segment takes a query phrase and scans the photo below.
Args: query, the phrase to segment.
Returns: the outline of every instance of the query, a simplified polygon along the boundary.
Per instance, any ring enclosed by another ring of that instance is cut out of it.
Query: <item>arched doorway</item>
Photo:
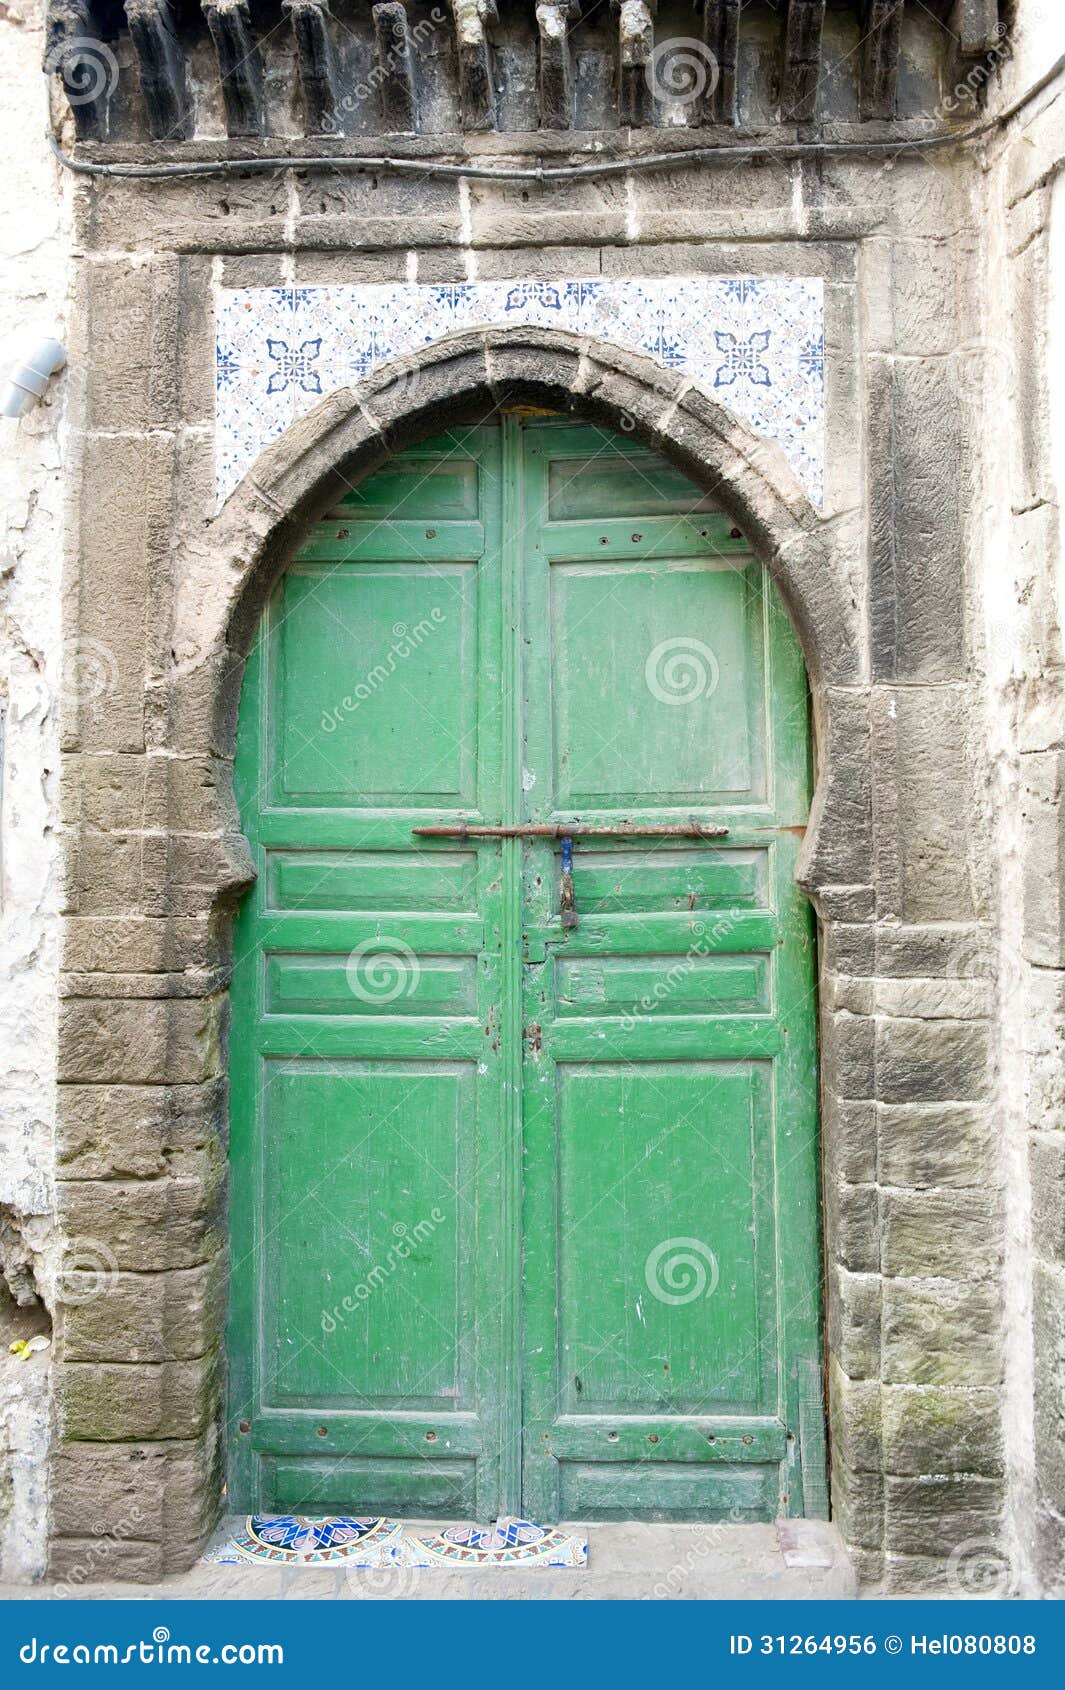
[[[510,414],[406,449],[349,493],[318,525],[273,592],[245,675],[236,792],[259,876],[237,923],[233,978],[230,1488],[236,1507],[485,1518],[518,1509],[538,1518],[756,1519],[823,1511],[813,929],[793,872],[810,793],[807,693],[801,654],[774,587],[742,536],[681,473],[634,440],[557,417]]]

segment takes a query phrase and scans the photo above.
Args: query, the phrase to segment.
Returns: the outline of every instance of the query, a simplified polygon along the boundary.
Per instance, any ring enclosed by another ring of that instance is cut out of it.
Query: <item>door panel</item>
[[[415,845],[411,826],[453,813],[496,815],[502,802],[499,431],[483,428],[416,451],[367,483],[317,526],[270,601],[245,679],[237,768],[238,802],[260,873],[237,924],[231,1062],[233,1143],[230,1488],[237,1507],[456,1515],[495,1512],[501,1495],[506,1313],[499,1286],[506,1100],[499,1034],[503,894],[499,851]]]
[[[812,926],[793,874],[810,789],[805,677],[795,638],[768,579],[732,526],[681,474],[629,440],[558,420],[506,418],[406,451],[355,489],[314,530],[270,601],[244,683],[237,769],[238,801],[260,874],[238,920],[233,994],[230,1486],[235,1506],[415,1515],[692,1519],[823,1512]],[[575,928],[562,928],[558,841],[417,837],[411,828],[436,824],[689,824],[726,825],[723,841],[638,836],[574,841]]]
[[[798,1446],[801,1418],[810,1474],[821,1473],[809,1397],[817,1388],[816,1190],[812,938],[808,911],[793,882],[796,836],[807,816],[809,777],[805,679],[796,641],[765,575],[722,514],[682,509],[673,475],[626,443],[611,447],[645,505],[622,525],[615,520],[618,479],[576,451],[588,431],[550,423],[528,432],[524,456],[526,625],[546,631],[526,647],[523,750],[527,819],[545,823],[720,823],[730,830],[721,846],[666,838],[574,842],[575,929],[561,927],[559,847],[533,840],[525,846],[526,1022],[536,1027],[525,1060],[525,1507],[543,1517],[760,1518],[821,1507],[818,1477],[806,1495]]]

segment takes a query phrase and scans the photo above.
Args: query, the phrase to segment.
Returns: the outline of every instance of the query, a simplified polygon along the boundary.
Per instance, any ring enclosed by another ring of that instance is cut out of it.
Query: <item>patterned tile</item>
[[[665,278],[638,280],[544,280],[221,290],[218,303],[216,359],[216,487],[220,506],[265,446],[329,392],[363,378],[378,365],[459,330],[488,325],[543,325],[605,340],[649,357],[666,369],[685,372],[699,387],[779,445],[814,503],[822,504],[824,471],[824,323],[822,282],[795,277]]]
[[[466,1524],[443,1527],[437,1530],[413,1529],[390,1519],[346,1516],[319,1518],[298,1516],[250,1516],[227,1527],[203,1558],[211,1564],[261,1564],[286,1567],[344,1566],[366,1568],[454,1566],[519,1566],[584,1567],[588,1559],[586,1538],[512,1517],[502,1518],[487,1528]]]

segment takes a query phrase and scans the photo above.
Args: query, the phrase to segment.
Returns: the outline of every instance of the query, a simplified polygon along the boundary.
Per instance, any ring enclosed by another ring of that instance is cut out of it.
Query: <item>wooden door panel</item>
[[[682,565],[671,559],[637,564],[557,563],[550,569],[548,615],[553,649],[551,773],[555,806],[562,811],[589,808],[601,811],[716,804],[760,799],[765,791],[759,641],[751,637],[750,620],[760,620],[753,568],[738,569],[696,559]]]
[[[427,567],[414,562],[392,566],[339,564],[289,571],[283,583],[271,654],[270,699],[271,796],[274,804],[404,809],[476,803],[477,720],[476,691],[455,685],[455,676],[476,671],[477,571],[473,564]],[[381,551],[389,538],[379,522],[373,544]]]
[[[809,778],[805,680],[795,639],[767,579],[725,517],[698,508],[698,495],[631,444],[589,440],[596,432],[548,424],[525,439],[525,619],[546,634],[527,646],[525,672],[526,815],[537,822],[713,823],[730,829],[722,845],[649,838],[606,844],[574,837],[572,874],[578,925],[562,928],[559,846],[535,840],[525,846],[526,1022],[536,1028],[525,1057],[525,1505],[551,1518],[768,1518],[822,1507],[816,1298],[796,1259],[816,1276],[816,1117],[810,915],[794,884],[795,834],[807,817]],[[796,1454],[802,1432],[809,1485]],[[604,473],[609,457],[627,474]]]
[[[422,1516],[493,1513],[500,1495],[506,1386],[498,1267],[502,1245],[501,850],[444,848],[411,835],[412,826],[453,812],[499,814],[503,748],[497,719],[502,657],[498,431],[488,428],[404,456],[320,522],[272,597],[244,682],[237,775],[238,800],[260,873],[238,921],[233,991],[230,1486],[234,1506],[313,1511],[339,1507]]]

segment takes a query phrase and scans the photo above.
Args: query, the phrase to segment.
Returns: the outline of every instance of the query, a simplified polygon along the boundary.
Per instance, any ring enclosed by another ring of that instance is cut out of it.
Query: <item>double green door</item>
[[[743,539],[683,476],[635,442],[557,418],[508,415],[408,450],[361,484],[316,528],[273,592],[244,680],[237,766],[238,801],[259,870],[236,927],[230,1056],[232,1137],[229,1485],[236,1508],[489,1519],[508,1511],[539,1519],[762,1519],[825,1512],[820,1372],[813,929],[792,876],[809,793],[807,698],[802,658],[779,600]],[[498,830],[574,826],[569,876],[561,837]]]

